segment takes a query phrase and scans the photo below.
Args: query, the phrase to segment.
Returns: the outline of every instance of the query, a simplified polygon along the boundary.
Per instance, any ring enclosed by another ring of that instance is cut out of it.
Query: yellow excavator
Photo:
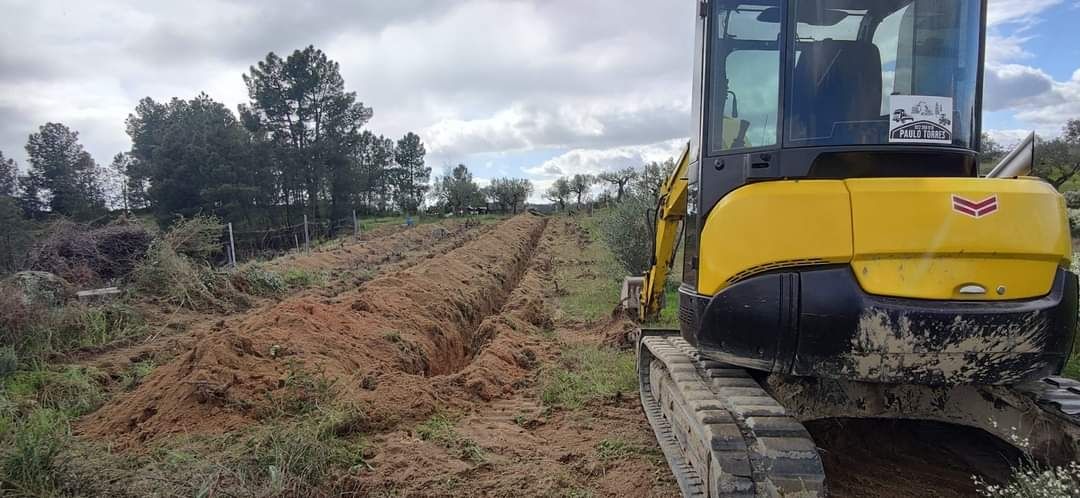
[[[1072,241],[1063,198],[1052,186],[1029,175],[1035,150],[1030,136],[985,177],[979,177],[979,144],[987,1],[983,0],[707,0],[697,6],[691,141],[664,186],[657,210],[653,265],[646,275],[626,280],[623,297],[645,323],[658,314],[678,245],[683,249],[677,332],[643,328],[637,346],[642,405],[685,496],[825,496],[827,483],[818,449],[802,423],[821,418],[881,418],[931,420],[984,429],[1007,442],[1025,441],[1024,450],[1041,459],[1075,459],[1080,450],[1080,383],[1057,377],[1070,357],[1077,320],[1077,275],[1070,271]]]

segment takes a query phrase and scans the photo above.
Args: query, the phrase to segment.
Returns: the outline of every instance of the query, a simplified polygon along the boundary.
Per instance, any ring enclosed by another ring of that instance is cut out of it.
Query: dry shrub
[[[44,307],[27,303],[20,297],[22,292],[4,285],[0,285],[0,344],[17,347],[28,340],[26,336],[31,330],[32,324],[47,311]]]
[[[30,269],[55,274],[76,285],[85,286],[98,285],[106,281],[122,278],[130,274],[136,265],[144,256],[153,238],[149,231],[142,225],[131,223],[117,224],[95,229],[63,219],[51,225],[46,231],[46,236],[31,249],[28,265]]]
[[[236,290],[227,274],[213,269],[207,259],[220,250],[219,240],[222,224],[215,218],[198,216],[193,218],[179,221],[169,231],[151,244],[144,261],[136,267],[133,277],[133,282],[137,290],[148,295],[157,297],[167,303],[195,310],[215,309],[225,311],[248,304],[242,293]]]

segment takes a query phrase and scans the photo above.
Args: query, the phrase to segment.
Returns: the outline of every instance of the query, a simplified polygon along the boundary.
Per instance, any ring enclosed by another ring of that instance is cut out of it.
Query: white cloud
[[[660,161],[677,157],[686,145],[686,139],[678,138],[651,144],[623,146],[600,149],[574,149],[537,165],[523,169],[530,177],[540,180],[552,180],[561,176],[580,174],[596,174],[628,167],[638,168],[649,162]]]
[[[1037,16],[1046,10],[1059,4],[1063,0],[990,0],[987,15],[988,25],[992,27],[1010,23],[1028,23],[1037,22]]]

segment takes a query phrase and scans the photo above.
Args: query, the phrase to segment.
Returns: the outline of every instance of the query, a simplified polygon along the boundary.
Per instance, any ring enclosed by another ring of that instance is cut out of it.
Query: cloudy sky
[[[595,172],[674,156],[688,134],[694,0],[333,0],[323,2],[211,0],[174,2],[109,0],[0,0],[0,151],[24,164],[26,136],[46,121],[61,121],[79,131],[86,147],[101,164],[130,147],[123,122],[140,98],[192,97],[202,91],[233,108],[248,99],[240,74],[271,50],[282,55],[312,43],[340,63],[347,86],[376,111],[369,128],[391,137],[415,130],[427,143],[429,163],[438,175],[446,165],[465,162],[481,180],[499,176],[528,176],[542,188],[564,172]],[[1031,129],[1055,135],[1067,117],[1080,117],[1080,0],[991,0],[984,127],[1006,144]]]

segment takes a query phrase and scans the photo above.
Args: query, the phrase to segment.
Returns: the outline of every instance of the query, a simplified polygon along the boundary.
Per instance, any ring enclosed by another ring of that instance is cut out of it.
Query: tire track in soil
[[[197,334],[230,327],[249,315],[263,313],[288,297],[308,293],[325,297],[332,297],[351,290],[382,274],[409,268],[425,260],[457,248],[495,229],[500,223],[479,225],[454,220],[449,222],[427,224],[411,229],[400,227],[381,227],[367,233],[357,242],[342,241],[334,247],[318,250],[310,255],[292,255],[274,259],[265,268],[269,270],[282,271],[292,268],[325,272],[331,279],[324,288],[302,290],[280,298],[254,298],[254,306],[239,315],[231,313],[203,313],[185,310],[152,310],[149,322],[160,331],[136,343],[120,342],[101,348],[77,352],[68,357],[67,361],[96,368],[117,379],[134,363],[149,361],[160,364],[190,349]]]
[[[589,404],[579,412],[546,409],[538,398],[537,379],[543,368],[556,364],[562,344],[606,344],[627,329],[623,321],[586,325],[572,320],[553,325],[555,288],[553,280],[553,244],[575,244],[573,223],[552,220],[525,275],[503,310],[486,321],[512,321],[528,308],[528,325],[501,330],[465,371],[474,368],[488,357],[514,351],[530,351],[536,357],[535,365],[525,377],[497,391],[478,395],[479,401],[464,406],[447,399],[444,407],[466,413],[455,424],[456,431],[483,451],[483,462],[473,462],[459,449],[420,439],[405,423],[397,429],[374,435],[370,445],[375,454],[368,460],[371,470],[361,470],[346,478],[359,496],[441,497],[446,496],[579,496],[676,497],[680,495],[640,408],[635,394]],[[603,457],[597,449],[604,444],[624,444],[624,451]],[[542,333],[554,329],[554,334]]]
[[[524,214],[501,224],[483,236],[447,253],[372,280],[359,289],[330,298],[306,295],[291,298],[218,329],[196,335],[192,350],[157,370],[133,392],[119,397],[79,423],[77,429],[82,436],[110,440],[119,448],[135,447],[176,434],[228,432],[258,422],[269,398],[285,396],[286,380],[297,369],[334,381],[336,399],[358,408],[364,417],[355,424],[361,431],[396,425],[399,421],[427,417],[443,399],[458,404],[494,396],[511,387],[535,361],[535,352],[504,349],[500,331],[523,326],[530,317],[536,317],[533,301],[511,292],[528,284],[519,277],[524,274],[547,220]],[[519,308],[522,314],[484,321],[506,303]],[[477,357],[474,350],[484,345],[485,354]]]

